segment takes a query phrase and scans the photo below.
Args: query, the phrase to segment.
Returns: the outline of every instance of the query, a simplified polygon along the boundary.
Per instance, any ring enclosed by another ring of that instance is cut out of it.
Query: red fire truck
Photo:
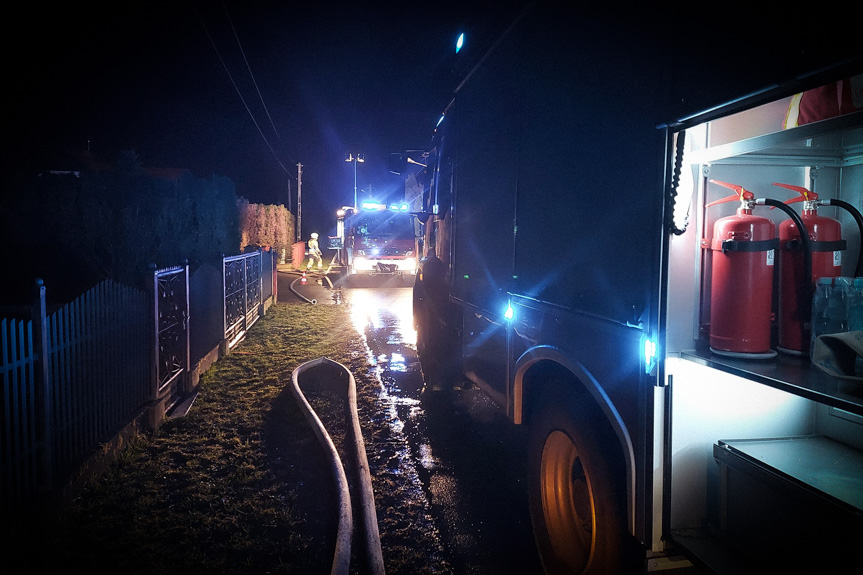
[[[427,151],[432,180],[422,191],[424,257],[414,294],[418,347],[429,389],[446,387],[461,376],[488,393],[529,436],[529,492],[535,538],[547,574],[644,572],[668,568],[677,556],[706,573],[826,573],[854,563],[863,534],[863,373],[852,349],[830,370],[830,353],[817,362],[809,353],[814,274],[852,278],[859,274],[863,180],[863,61],[856,25],[839,14],[814,21],[803,14],[736,13],[727,3],[706,14],[642,4],[585,7],[538,1],[505,21],[487,42],[468,39],[452,66],[458,73]],[[779,340],[782,324],[806,335]],[[818,229],[813,212],[836,223]],[[791,313],[778,295],[791,293]]]
[[[395,278],[408,285],[413,285],[418,264],[418,231],[415,215],[408,212],[408,206],[404,202],[389,204],[371,200],[363,202],[358,208],[344,207],[337,212],[337,236],[334,248],[338,250],[336,261],[342,265],[348,283],[355,283],[359,280],[375,278],[382,279]]]

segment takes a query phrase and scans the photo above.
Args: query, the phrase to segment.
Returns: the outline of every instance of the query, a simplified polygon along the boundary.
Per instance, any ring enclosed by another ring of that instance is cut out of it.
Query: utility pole
[[[356,211],[357,205],[357,163],[364,163],[364,158],[362,154],[357,154],[355,157],[352,153],[345,156],[345,162],[353,162],[355,167],[354,172],[354,208]]]
[[[298,210],[297,233],[297,242],[300,242],[302,238],[301,223],[301,215],[302,205],[301,199],[302,177],[302,163],[297,163],[298,171]]]

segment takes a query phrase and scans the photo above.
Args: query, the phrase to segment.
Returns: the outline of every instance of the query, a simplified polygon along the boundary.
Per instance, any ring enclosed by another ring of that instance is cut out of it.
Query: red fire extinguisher
[[[702,247],[711,250],[710,349],[715,353],[734,357],[763,358],[775,357],[776,352],[771,349],[771,334],[774,256],[778,243],[775,233],[775,225],[770,219],[753,215],[752,211],[756,201],[753,194],[741,186],[710,179],[710,182],[735,190],[736,194],[709,203],[707,207],[737,199],[741,202],[735,214],[715,221],[712,240],[702,240]]]
[[[808,307],[802,298],[811,299],[815,284],[820,277],[837,277],[841,275],[841,252],[846,249],[846,243],[841,237],[841,225],[839,221],[817,214],[818,195],[807,188],[783,183],[774,184],[797,192],[801,195],[783,202],[788,204],[804,201],[801,217],[810,240],[811,258],[811,275],[809,282],[801,281],[805,276],[800,231],[794,220],[784,220],[779,227],[780,254],[779,271],[779,321],[778,350],[795,355],[802,355],[809,350],[809,327],[810,317],[804,317]]]

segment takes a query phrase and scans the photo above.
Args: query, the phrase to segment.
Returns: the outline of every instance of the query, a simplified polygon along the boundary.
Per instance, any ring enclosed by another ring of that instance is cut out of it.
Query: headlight
[[[361,271],[369,271],[373,269],[374,265],[374,261],[362,257],[354,258],[352,266],[354,272]]]

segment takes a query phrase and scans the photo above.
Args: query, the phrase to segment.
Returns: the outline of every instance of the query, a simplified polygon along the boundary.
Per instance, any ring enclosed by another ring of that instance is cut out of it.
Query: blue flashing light
[[[504,314],[504,318],[507,320],[512,320],[514,316],[514,311],[510,301],[509,303],[508,301]]]
[[[657,360],[657,343],[653,340],[645,336],[643,339],[643,350],[644,368],[646,374],[651,374],[656,366]]]
[[[440,125],[443,121],[445,116],[446,115],[442,114],[437,122],[436,127],[440,126]]]
[[[465,38],[464,37],[464,33],[461,33],[458,37],[456,43],[456,45],[455,50],[457,54],[462,48],[463,47]]]

